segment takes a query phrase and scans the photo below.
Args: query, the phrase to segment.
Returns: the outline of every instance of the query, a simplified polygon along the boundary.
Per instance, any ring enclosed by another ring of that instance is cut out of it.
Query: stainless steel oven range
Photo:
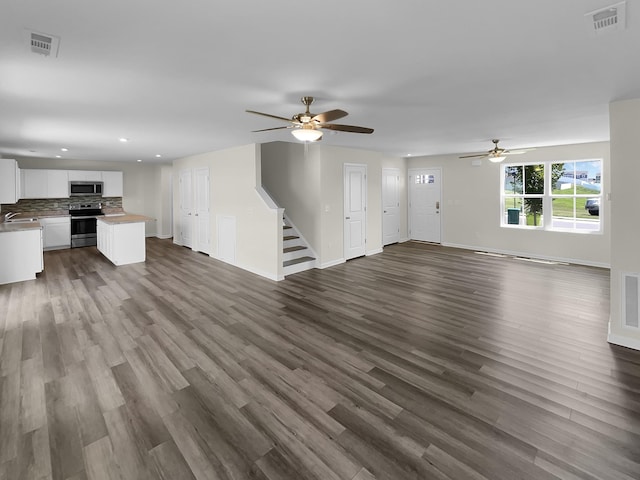
[[[101,203],[93,204],[69,205],[69,213],[71,216],[71,248],[79,247],[92,246],[97,245],[97,231],[96,227],[97,217],[104,215]]]

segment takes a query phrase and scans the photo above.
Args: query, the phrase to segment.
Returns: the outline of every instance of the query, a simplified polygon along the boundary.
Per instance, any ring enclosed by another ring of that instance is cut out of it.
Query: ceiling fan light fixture
[[[490,155],[489,158],[490,161],[494,163],[499,163],[506,159],[506,156],[502,155]]]
[[[292,135],[298,140],[304,142],[314,142],[319,140],[323,135],[322,131],[314,129],[313,127],[304,125],[302,128],[296,128],[291,131]]]

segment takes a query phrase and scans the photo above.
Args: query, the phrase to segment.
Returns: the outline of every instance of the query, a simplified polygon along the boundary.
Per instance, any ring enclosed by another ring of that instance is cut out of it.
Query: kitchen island
[[[43,261],[42,228],[38,220],[11,223],[5,222],[0,224],[0,284],[4,284],[35,279],[37,274],[43,271],[44,265]]]
[[[118,214],[114,215],[106,215],[97,219],[97,249],[116,266],[144,262],[146,258],[145,233],[145,222],[152,221],[155,219],[141,215],[129,214]]]

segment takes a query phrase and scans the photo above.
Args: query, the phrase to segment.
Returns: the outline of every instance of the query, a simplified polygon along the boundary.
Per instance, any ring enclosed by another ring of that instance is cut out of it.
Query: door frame
[[[364,169],[363,190],[362,188],[363,200],[363,216],[362,220],[363,224],[363,231],[364,249],[363,256],[365,256],[367,244],[366,240],[367,236],[367,216],[368,212],[367,208],[368,196],[368,168],[367,164],[353,163],[343,163],[343,196],[342,224],[343,228],[343,258],[346,260],[353,258],[357,258],[360,256],[351,257],[347,258],[347,239],[345,226],[346,224],[345,212],[346,206],[345,200],[346,194],[346,181],[347,177],[346,175],[348,167],[356,167]]]
[[[407,170],[407,190],[408,204],[407,208],[408,216],[408,238],[413,241],[411,232],[413,231],[412,224],[412,216],[411,193],[412,185],[411,176],[417,172],[429,170],[436,170],[439,172],[440,186],[440,197],[439,220],[440,240],[437,244],[442,244],[442,218],[443,214],[442,194],[443,176],[442,167],[415,167]]]
[[[400,187],[399,182],[401,173],[401,169],[396,167],[383,167],[381,171],[381,201],[382,205],[381,212],[381,244],[383,249],[386,246],[384,242],[385,242],[384,234],[385,230],[384,201],[384,188],[385,171],[392,171],[396,173],[398,179],[397,192],[398,204],[397,206],[398,210],[397,215],[398,223],[398,227],[397,242],[393,242],[386,245],[390,245],[394,243],[400,243],[401,238],[399,228],[400,230]]]

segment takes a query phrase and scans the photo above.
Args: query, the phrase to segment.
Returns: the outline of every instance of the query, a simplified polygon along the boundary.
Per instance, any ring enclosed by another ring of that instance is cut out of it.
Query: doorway
[[[366,251],[366,177],[367,169],[366,165],[354,164],[344,164],[344,254],[345,260],[347,260],[365,255]]]
[[[411,239],[436,243],[441,243],[441,171],[438,167],[433,169],[409,169],[409,236]]]
[[[400,203],[399,199],[400,179],[400,170],[396,168],[382,168],[382,199],[383,215],[382,219],[383,229],[383,246],[399,242],[400,238],[400,226],[399,211]]]

